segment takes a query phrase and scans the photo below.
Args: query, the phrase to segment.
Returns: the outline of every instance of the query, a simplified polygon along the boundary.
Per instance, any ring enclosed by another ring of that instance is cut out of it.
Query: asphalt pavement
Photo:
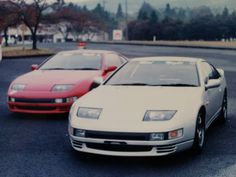
[[[108,45],[90,44],[87,48],[94,49],[99,49],[114,50],[130,57],[153,56],[177,56],[200,57],[207,60],[216,66],[225,69],[228,84],[229,100],[229,121],[224,125],[215,122],[207,133],[207,142],[204,150],[201,155],[193,156],[188,152],[183,153],[168,157],[143,158],[94,156],[85,157],[73,151],[70,145],[67,129],[68,120],[66,115],[57,116],[13,114],[8,111],[6,103],[6,95],[9,84],[13,79],[22,74],[30,71],[31,64],[40,64],[45,58],[43,57],[35,58],[3,60],[0,64],[0,166],[0,177],[91,177],[134,177],[139,176],[152,177],[170,177],[174,176],[185,177],[193,176],[200,177],[205,177],[236,176],[236,90],[236,51],[198,49],[166,47],[131,46],[119,45]],[[68,44],[40,44],[40,46],[53,48],[57,50],[67,50],[76,49],[76,45],[73,42]]]

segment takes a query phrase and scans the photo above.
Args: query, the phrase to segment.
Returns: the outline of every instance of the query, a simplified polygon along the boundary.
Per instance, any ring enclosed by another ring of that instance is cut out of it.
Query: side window
[[[215,67],[211,65],[213,71],[212,76],[213,74],[213,79],[219,79],[221,76]]]
[[[206,78],[208,75],[209,79],[219,79],[220,77],[220,75],[216,69],[211,65],[205,62],[203,62],[203,72]]]
[[[106,60],[106,66],[115,66],[119,67],[122,63],[122,61],[121,61],[119,56],[115,54],[107,54],[106,57],[105,62]]]

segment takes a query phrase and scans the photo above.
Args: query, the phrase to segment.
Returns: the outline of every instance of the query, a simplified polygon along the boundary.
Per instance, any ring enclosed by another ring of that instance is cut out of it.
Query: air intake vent
[[[74,147],[78,148],[82,148],[83,144],[83,143],[80,142],[75,140],[72,140],[72,143]]]
[[[175,145],[170,145],[172,146],[158,146],[156,147],[157,151],[155,152],[160,153],[170,153],[175,152],[177,148],[176,147]]]

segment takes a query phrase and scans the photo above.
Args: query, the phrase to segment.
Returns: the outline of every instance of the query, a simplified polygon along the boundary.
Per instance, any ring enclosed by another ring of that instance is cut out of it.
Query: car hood
[[[188,113],[192,114],[193,110],[196,111],[202,103],[203,91],[201,87],[159,87],[137,86],[101,86],[86,95],[82,97],[76,102],[75,106],[80,107],[102,108],[103,109],[98,121],[93,121],[80,119],[80,125],[87,128],[105,130],[103,129],[112,130],[117,130],[117,131],[121,129],[125,131],[127,126],[127,131],[130,131],[133,125],[133,130],[143,123],[143,118],[147,110],[177,110],[176,116],[181,118],[181,115],[188,116]]]
[[[100,75],[102,71],[79,71],[57,70],[50,70],[52,71],[44,70],[35,70],[37,71],[30,72],[23,75],[14,80],[13,84],[14,83],[26,84],[26,85],[25,91],[48,91],[52,89],[52,87],[56,84],[78,84],[83,81],[86,80],[91,79],[91,80],[95,77]]]
[[[138,109],[147,109],[151,110],[162,109],[175,109],[180,107],[184,104],[188,104],[199,99],[201,99],[201,95],[202,91],[201,87],[163,87],[129,86],[101,86],[96,89],[83,97],[80,100],[81,105],[95,107],[112,110],[113,111],[118,111],[121,109],[125,109],[134,111]]]

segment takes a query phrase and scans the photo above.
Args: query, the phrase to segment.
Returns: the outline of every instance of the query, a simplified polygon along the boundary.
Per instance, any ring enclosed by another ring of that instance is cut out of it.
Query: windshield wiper
[[[151,85],[146,83],[123,83],[119,84],[113,84],[111,85],[118,86],[153,86],[155,85]]]
[[[41,69],[44,70],[99,70],[96,68],[47,68],[45,69]]]
[[[175,83],[173,84],[162,84],[159,86],[173,87],[199,87],[197,85],[189,84]]]
[[[66,68],[44,68],[46,69],[41,69],[44,70],[66,70]]]
[[[70,70],[98,70],[100,69],[94,68],[70,68]]]
[[[174,84],[155,84],[139,83],[123,83],[119,84],[112,84],[110,85],[117,86],[156,86],[171,87],[197,87],[197,85],[185,84],[178,84],[180,83]]]

